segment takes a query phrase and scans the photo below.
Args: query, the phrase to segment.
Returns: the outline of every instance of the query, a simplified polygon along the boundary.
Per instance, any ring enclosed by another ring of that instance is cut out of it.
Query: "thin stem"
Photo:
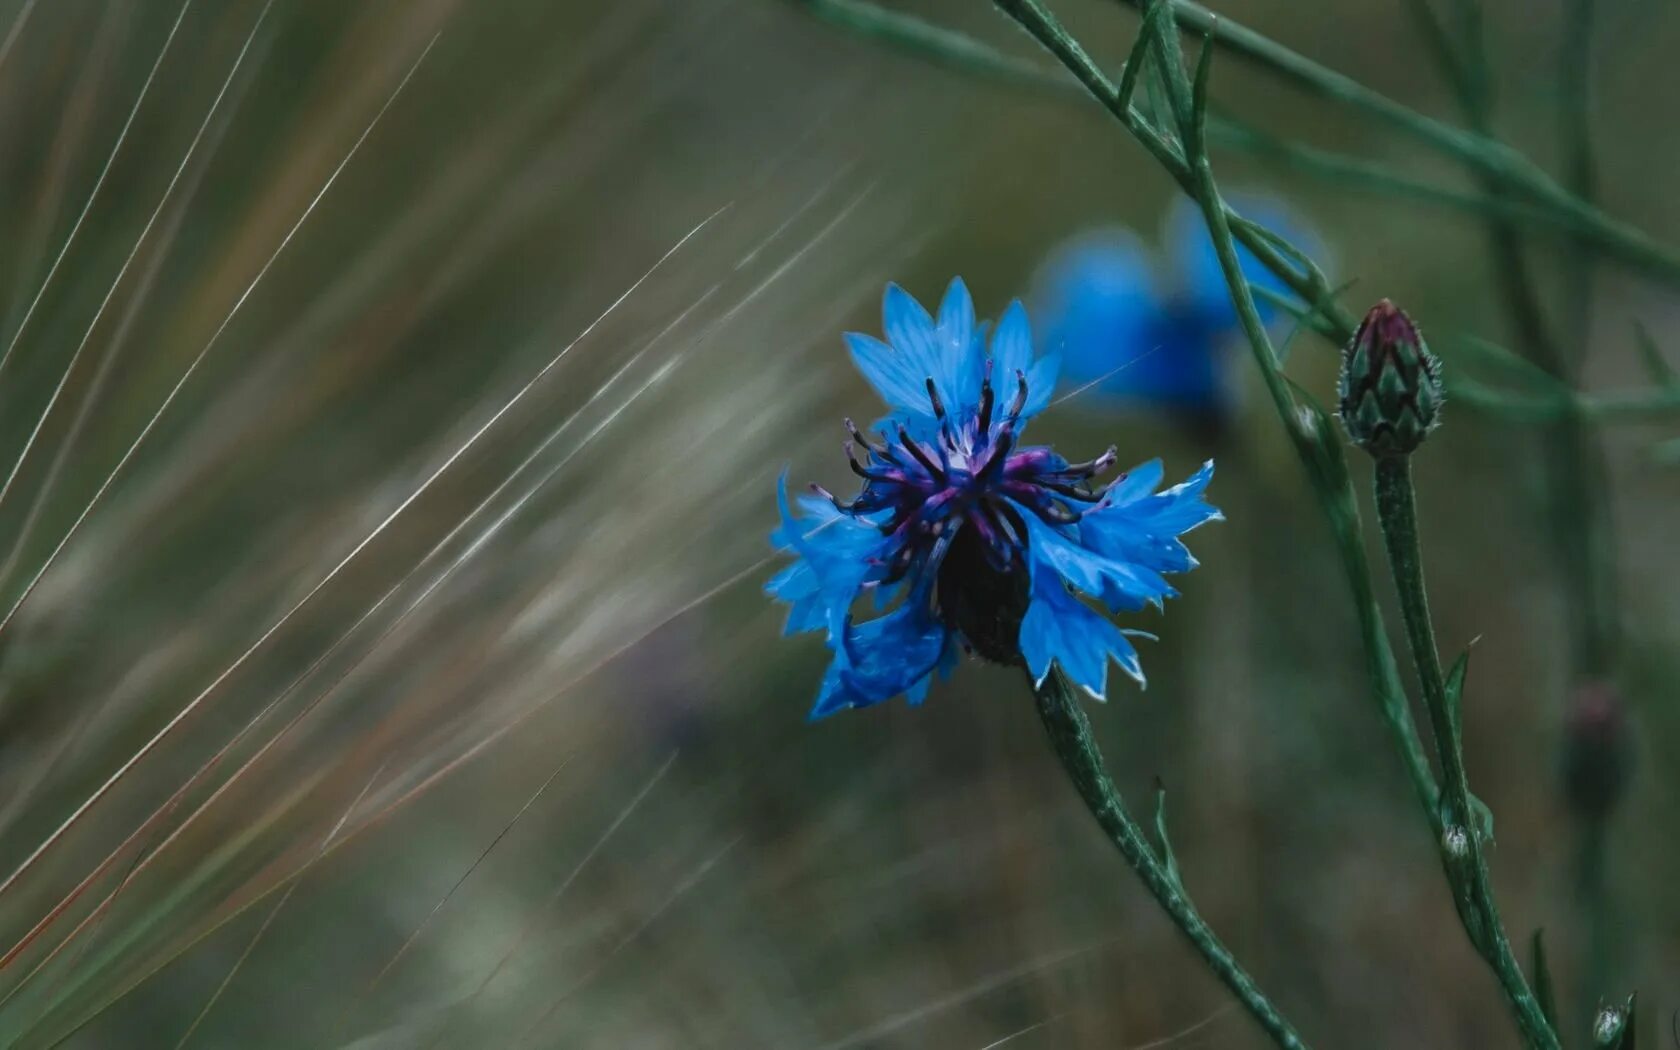
[[[1332,531],[1354,599],[1364,649],[1369,687],[1402,760],[1420,807],[1434,832],[1439,833],[1439,790],[1411,713],[1376,597],[1351,481],[1344,474],[1333,496],[1334,514],[1347,522]]]
[[[1379,519],[1408,638],[1434,734],[1442,775],[1442,862],[1470,942],[1489,964],[1505,995],[1526,1044],[1535,1050],[1558,1050],[1560,1044],[1528,984],[1501,925],[1472,802],[1459,728],[1450,703],[1433,632],[1424,580],[1409,459],[1401,455],[1377,459],[1375,491]]]
[[[1412,198],[1476,213],[1498,212],[1529,225],[1545,226],[1569,235],[1581,243],[1600,244],[1603,238],[1592,214],[1577,208],[1562,209],[1543,201],[1519,201],[1460,190],[1407,177],[1393,170],[1392,165],[1285,140],[1227,116],[1209,118],[1210,139],[1224,146],[1284,162],[1299,171],[1343,185]],[[1090,96],[1081,83],[1005,53],[972,35],[864,0],[797,0],[800,6],[833,25],[948,68],[1061,99],[1084,99]]]
[[[1604,451],[1580,414],[1570,418],[1554,438],[1572,474],[1560,480],[1558,502],[1575,501],[1560,522],[1572,522],[1574,531],[1562,537],[1560,554],[1579,563],[1574,605],[1578,606],[1576,669],[1578,675],[1602,675],[1612,670],[1619,632],[1616,557],[1608,473]],[[1560,138],[1563,148],[1566,184],[1578,198],[1590,204],[1596,199],[1598,181],[1591,134],[1592,56],[1596,25],[1594,0],[1567,0],[1561,78]],[[1579,237],[1565,255],[1566,353],[1560,355],[1560,364],[1569,370],[1559,377],[1573,384],[1587,351],[1593,320],[1595,259]]]
[[[1611,984],[1612,945],[1606,872],[1608,825],[1603,816],[1593,815],[1581,821],[1575,866],[1575,900],[1586,946],[1574,1000],[1578,1017],[1591,1019],[1598,999]]]
[[[1585,397],[1560,398],[1561,410],[1544,433],[1547,515],[1567,591],[1574,675],[1601,675],[1610,669],[1618,631],[1614,592],[1615,565],[1604,456],[1589,430]],[[1560,342],[1547,320],[1540,291],[1519,230],[1509,216],[1488,213],[1488,233],[1498,286],[1519,343],[1535,363],[1567,389],[1574,380],[1590,321],[1591,256],[1580,241],[1569,254],[1571,324],[1566,327],[1573,345]],[[1477,0],[1458,0],[1464,53],[1458,53],[1443,40],[1432,37],[1437,66],[1458,89],[1460,106],[1472,128],[1490,141],[1495,141],[1488,59]],[[1563,67],[1565,95],[1579,96],[1566,109],[1563,136],[1574,192],[1584,200],[1595,191],[1586,110],[1592,22],[1591,13],[1572,9]],[[1480,178],[1489,195],[1505,198],[1512,190],[1485,171]],[[1570,1],[1590,9],[1592,0]]]
[[[1181,153],[1131,103],[1130,94],[1121,88],[1105,88],[1107,80],[1082,52],[1063,53],[1057,44],[1033,32],[1079,79],[1071,80],[1002,52],[970,35],[862,0],[799,0],[802,6],[824,20],[948,67],[1059,97],[1097,98],[1131,132],[1188,194],[1192,177]],[[1209,114],[1207,132],[1211,141],[1283,162],[1296,169],[1344,185],[1416,199],[1529,226],[1547,226],[1581,244],[1598,244],[1592,223],[1578,211],[1562,211],[1541,201],[1517,200],[1507,193],[1467,192],[1409,178],[1380,163],[1286,141],[1242,122]],[[1238,226],[1232,235],[1306,303],[1313,327],[1332,342],[1345,342],[1353,333],[1354,321],[1335,301],[1335,290],[1296,271],[1285,255],[1249,229]],[[1671,392],[1633,392],[1609,395],[1575,394],[1582,415],[1597,423],[1670,416],[1680,410],[1680,399]],[[1546,422],[1558,419],[1573,409],[1568,398],[1542,400],[1477,388],[1453,392],[1456,401],[1522,421]],[[1136,73],[1122,70],[1123,84]]]
[[[1436,830],[1435,787],[1397,671],[1397,665],[1374,593],[1349,475],[1340,452],[1340,439],[1326,432],[1301,433],[1300,416],[1256,308],[1233,244],[1233,238],[1262,258],[1276,260],[1273,272],[1286,273],[1300,286],[1296,289],[1346,338],[1353,330],[1352,322],[1324,289],[1284,262],[1284,256],[1221,201],[1199,135],[1195,136],[1201,174],[1132,107],[1123,103],[1116,89],[1060,23],[1036,0],[997,0],[997,5],[1062,62],[1113,115],[1157,158],[1188,194],[1224,219],[1209,226],[1243,329],[1281,421],[1291,435],[1338,546],[1357,607],[1369,682],[1383,718],[1390,730],[1432,830]],[[1173,65],[1165,75],[1184,77],[1182,65]]]
[[[1585,226],[1593,243],[1608,253],[1672,278],[1680,277],[1680,255],[1629,224],[1610,217],[1564,188],[1526,157],[1478,129],[1468,132],[1428,117],[1245,26],[1189,0],[1168,0],[1178,23],[1210,39],[1221,48],[1314,93],[1378,119],[1505,188],[1516,191],[1559,210]],[[1141,11],[1147,0],[1119,0]]]
[[[1469,197],[1381,171],[1377,164],[1302,147],[1268,145],[1237,127],[1215,126],[1215,135],[1230,145],[1288,155],[1304,170],[1333,177],[1353,172],[1368,187],[1397,190],[1458,206],[1498,210],[1563,228],[1606,255],[1673,282],[1680,281],[1680,253],[1629,224],[1612,218],[1563,188],[1522,155],[1503,144],[1426,117],[1247,28],[1215,16],[1205,8],[1176,0],[1174,9],[1192,28],[1212,28],[1215,41],[1240,55],[1354,109],[1379,116],[1441,152],[1524,193],[1525,203]],[[826,21],[966,72],[989,75],[1066,98],[1074,86],[1001,52],[972,36],[862,0],[796,0],[800,5]],[[1272,259],[1261,253],[1261,261],[1278,273]],[[1122,0],[1139,8],[1148,0]]]
[[[1519,422],[1555,423],[1573,416],[1590,421],[1660,421],[1680,416],[1680,389],[1659,388],[1552,397],[1509,394],[1494,390],[1458,375],[1448,382],[1448,394],[1454,402],[1473,406],[1478,410]]]
[[[1039,712],[1054,751],[1087,808],[1157,902],[1205,962],[1278,1047],[1301,1050],[1308,1046],[1204,921],[1177,878],[1156,853],[1143,829],[1128,812],[1118,791],[1108,775],[1097,743],[1071,684],[1056,667],[1034,691]]]
[[[1563,153],[1564,180],[1571,193],[1588,204],[1596,202],[1598,179],[1592,141],[1592,59],[1596,26],[1596,0],[1567,0],[1559,76],[1560,91],[1559,138]],[[1578,237],[1573,251],[1565,257],[1566,284],[1575,291],[1568,299],[1570,314],[1568,331],[1576,364],[1584,355],[1593,317],[1593,275],[1595,259]]]

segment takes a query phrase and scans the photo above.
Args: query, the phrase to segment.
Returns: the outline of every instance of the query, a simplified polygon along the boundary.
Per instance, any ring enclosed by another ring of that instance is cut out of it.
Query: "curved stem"
[[[1232,225],[1233,214],[1220,198],[1200,134],[1186,136],[1194,148],[1188,157],[1168,147],[1162,135],[1136,112],[1061,25],[1035,0],[995,0],[996,4],[1064,63],[1131,133],[1155,153],[1188,195],[1201,204],[1235,310],[1281,422],[1291,434],[1298,434],[1298,410],[1242,272],[1234,243],[1240,242],[1263,259],[1282,256],[1249,225]],[[1336,540],[1356,605],[1371,689],[1400,752],[1432,830],[1436,830],[1435,787],[1399,678],[1380,609],[1376,604],[1350,477],[1341,453],[1340,439],[1327,433],[1310,436],[1296,435],[1295,445]],[[1352,334],[1353,322],[1333,300],[1323,300],[1325,316],[1344,340]],[[1167,76],[1183,76],[1174,36],[1168,43]],[[1275,271],[1302,281],[1303,296],[1314,302],[1304,276],[1285,266]],[[1199,121],[1191,131],[1206,131]]]
[[[1175,20],[1198,32],[1210,33],[1217,45],[1299,86],[1383,121],[1450,158],[1523,196],[1521,201],[1484,200],[1464,203],[1480,209],[1518,209],[1530,218],[1569,230],[1602,253],[1673,283],[1680,280],[1680,252],[1627,222],[1614,218],[1558,184],[1528,158],[1499,141],[1427,117],[1248,28],[1185,0],[1172,0]],[[1068,84],[972,36],[863,0],[796,0],[816,16],[854,32],[890,43],[966,72],[998,76],[1011,83],[1066,96]],[[1312,160],[1329,161],[1330,172],[1362,169],[1363,177],[1381,171],[1380,166],[1301,147],[1295,156],[1308,161],[1309,170],[1326,170]],[[1424,186],[1423,193],[1442,199],[1464,199],[1443,188]],[[1385,185],[1405,184],[1404,179],[1385,172]],[[1257,145],[1251,136],[1237,134],[1236,145]],[[1119,0],[1141,10],[1148,0]],[[1268,266],[1282,260],[1256,252]],[[1288,283],[1288,271],[1278,274]]]
[[[1307,1045],[1198,913],[1175,874],[1156,853],[1143,830],[1126,809],[1118,791],[1108,775],[1097,744],[1073,688],[1059,668],[1053,667],[1046,679],[1034,690],[1040,715],[1058,759],[1090,812],[1145,886],[1205,962],[1279,1048],[1305,1050]]]
[[[1393,456],[1377,459],[1375,488],[1378,515],[1412,654],[1434,733],[1441,770],[1442,861],[1465,931],[1498,980],[1527,1046],[1539,1050],[1558,1050],[1560,1044],[1530,988],[1501,925],[1470,794],[1458,722],[1450,703],[1435,641],[1424,582],[1409,458]]]

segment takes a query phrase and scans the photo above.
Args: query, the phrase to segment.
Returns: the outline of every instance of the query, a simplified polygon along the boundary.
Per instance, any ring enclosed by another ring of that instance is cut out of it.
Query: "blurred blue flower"
[[[1026,423],[1049,404],[1059,368],[1057,355],[1035,356],[1027,312],[1012,302],[988,339],[962,280],[952,280],[936,319],[897,285],[888,285],[884,302],[884,341],[853,332],[846,337],[854,362],[890,407],[874,442],[849,421],[848,459],[864,483],[856,499],[845,503],[818,487],[791,509],[784,476],[777,489],[782,521],[771,542],[796,558],[767,584],[767,592],[791,606],[786,632],[823,631],[834,655],[810,717],[879,703],[904,693],[913,705],[923,701],[935,673],[948,674],[960,647],[999,663],[1022,664],[1041,682],[1054,662],[1091,695],[1104,699],[1110,658],[1142,684],[1138,656],[1124,633],[1082,599],[1095,599],[1113,612],[1134,611],[1177,595],[1162,574],[1187,571],[1197,564],[1178,536],[1222,515],[1202,498],[1213,471],[1211,462],[1182,484],[1157,493],[1164,472],[1158,460],[1139,467],[1100,489],[1090,483],[1116,460],[1113,448],[1090,462],[1073,464],[1047,447],[1018,445]],[[852,609],[864,592],[871,592],[877,617],[857,622]]]
[[[1180,198],[1164,221],[1165,262],[1156,258],[1131,231],[1121,228],[1100,229],[1076,236],[1054,250],[1036,275],[1032,300],[1042,326],[1041,349],[1062,354],[1068,379],[1075,384],[1094,383],[1096,390],[1114,400],[1222,422],[1235,411],[1237,389],[1229,349],[1239,330],[1213,244],[1197,207]],[[1312,254],[1318,253],[1317,241],[1303,223],[1280,204],[1265,198],[1238,196],[1234,202],[1243,213]],[[1239,256],[1244,274],[1254,286],[1286,295],[1288,287],[1240,245]],[[1263,297],[1256,297],[1262,317],[1269,321],[1277,310]]]

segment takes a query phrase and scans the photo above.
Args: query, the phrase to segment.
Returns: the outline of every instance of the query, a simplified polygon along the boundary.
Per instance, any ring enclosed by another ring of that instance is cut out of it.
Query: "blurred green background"
[[[899,703],[806,724],[826,655],[815,638],[779,639],[783,611],[765,600],[776,474],[846,486],[840,418],[876,410],[839,341],[843,330],[875,331],[886,280],[930,301],[959,272],[995,316],[1064,237],[1118,223],[1153,241],[1176,187],[1093,104],[985,81],[849,35],[783,0],[547,4],[528,0],[121,2],[0,2],[0,468],[22,460],[0,506],[0,596],[17,614],[0,632],[0,867],[19,874],[1,892],[0,1041],[17,1046],[952,1048],[1243,1047],[1263,1044],[1105,843],[1061,777],[1016,675],[968,663],[918,711]],[[1034,428],[1070,452],[1118,444],[1122,464],[1163,456],[1172,478],[1216,458],[1212,497],[1229,519],[1191,537],[1201,563],[1143,651],[1148,692],[1122,687],[1092,716],[1118,778],[1140,812],[1160,777],[1184,875],[1204,913],[1316,1046],[1515,1046],[1496,988],[1459,928],[1428,837],[1366,689],[1353,611],[1319,511],[1244,358],[1245,410],[1218,435],[1075,396]],[[1607,832],[1602,902],[1586,906],[1577,888],[1583,832],[1558,787],[1564,713],[1576,690],[1567,592],[1540,493],[1551,462],[1539,430],[1456,407],[1416,463],[1437,626],[1448,656],[1478,638],[1465,710],[1471,779],[1496,816],[1495,880],[1514,941],[1543,926],[1576,1046],[1593,996],[1639,991],[1653,1041],[1680,1007],[1680,773],[1671,768],[1680,594],[1672,521],[1680,474],[1646,455],[1673,423],[1606,426],[1620,629],[1612,680],[1631,716],[1637,773]],[[1514,344],[1480,218],[1218,152],[1223,183],[1281,198],[1317,227],[1352,310],[1389,295],[1412,311],[1452,366],[1455,332]],[[1603,207],[1668,243],[1680,239],[1675,170],[1680,10],[1646,0],[1599,3],[1591,112]],[[1216,8],[1423,111],[1458,119],[1401,3],[1232,0]],[[1561,16],[1555,5],[1488,4],[1499,132],[1543,164],[1556,164]],[[1464,175],[1368,122],[1233,62],[1215,68],[1217,102],[1269,130],[1463,187]],[[1581,386],[1620,389],[1645,383],[1630,321],[1680,344],[1675,294],[1609,263],[1597,268]],[[1137,28],[1131,11],[1089,0],[1057,7],[1107,63],[1119,63]],[[987,4],[931,1],[903,6],[1050,66]],[[1333,396],[1335,350],[1309,333],[1297,342],[1289,374],[1323,401]],[[1548,307],[1567,309],[1566,241],[1530,241]],[[1605,930],[1601,988],[1587,987],[1592,922]]]

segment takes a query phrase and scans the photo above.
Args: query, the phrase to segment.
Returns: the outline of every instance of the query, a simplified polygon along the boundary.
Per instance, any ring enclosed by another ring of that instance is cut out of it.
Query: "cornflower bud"
[[[1372,307],[1343,352],[1338,390],[1340,418],[1351,440],[1376,458],[1410,455],[1438,423],[1443,399],[1439,360],[1432,355],[1415,325],[1405,313],[1385,298]]]

